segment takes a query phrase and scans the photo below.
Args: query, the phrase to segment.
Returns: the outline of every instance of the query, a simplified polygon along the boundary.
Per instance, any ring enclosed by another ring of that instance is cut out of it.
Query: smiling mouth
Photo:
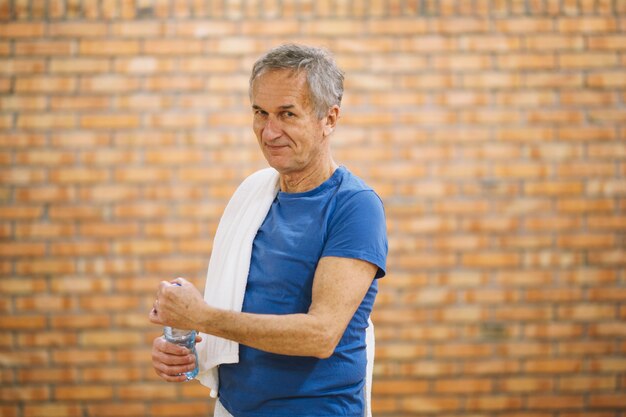
[[[271,150],[274,150],[286,148],[289,146],[287,145],[270,145],[266,144],[265,146]]]

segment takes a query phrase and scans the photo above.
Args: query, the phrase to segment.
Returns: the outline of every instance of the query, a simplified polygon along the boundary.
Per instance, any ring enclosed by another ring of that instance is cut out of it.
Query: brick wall
[[[336,158],[375,186],[386,203],[390,243],[389,274],[382,282],[374,316],[378,338],[373,405],[376,417],[433,416],[626,417],[626,37],[626,0],[383,0],[95,1],[1,0],[0,15],[0,415],[8,417],[208,416],[213,406],[200,384],[168,385],[152,374],[149,343],[160,331],[146,321],[159,281],[185,275],[202,287],[215,227],[229,195],[244,176],[264,165],[251,131],[246,79],[252,62],[263,50],[289,40],[328,46],[348,74],[342,120],[333,140]]]

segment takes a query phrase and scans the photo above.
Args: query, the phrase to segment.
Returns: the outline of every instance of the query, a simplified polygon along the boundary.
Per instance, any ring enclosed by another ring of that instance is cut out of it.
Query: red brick
[[[506,32],[526,34],[533,35],[531,34],[538,33],[553,32],[554,24],[553,20],[548,18],[540,18],[536,16],[530,17],[517,17],[509,16],[508,18],[495,21],[495,26],[499,32]]]
[[[616,350],[611,341],[601,340],[599,341],[582,342],[570,341],[561,341],[558,345],[558,352],[564,355],[588,355],[593,356],[597,355],[610,354]]]
[[[100,365],[111,362],[112,356],[111,352],[103,350],[88,350],[82,349],[78,350],[74,349],[64,349],[62,350],[53,352],[52,359],[54,363],[66,366],[68,365],[89,364],[100,364]],[[72,399],[71,387],[66,387],[62,390],[68,395],[68,400]]]
[[[15,300],[15,309],[19,312],[25,311],[42,312],[60,311],[73,310],[76,306],[75,302],[72,298],[56,295],[49,295],[40,295],[21,297]]]
[[[553,55],[541,54],[506,54],[508,55],[501,56],[497,58],[497,64],[498,68],[510,70],[526,70],[549,69],[555,69],[557,66],[557,60]]]
[[[62,134],[51,134],[50,142],[57,148],[69,148],[67,149],[84,148],[91,149],[95,146],[104,146],[110,144],[110,136],[108,133],[104,133],[88,131],[80,131],[78,132],[65,132]]]
[[[438,322],[472,322],[484,320],[488,317],[487,310],[481,306],[453,306],[451,307],[446,307],[434,312],[433,313]]]
[[[560,68],[566,69],[597,68],[606,68],[615,66],[618,62],[618,58],[615,54],[607,53],[590,52],[587,53],[563,54],[559,56],[558,64]]]
[[[594,265],[604,265],[609,266],[626,265],[626,251],[619,248],[609,249],[602,251],[601,250],[595,251],[591,251],[588,256],[589,260],[589,264]]]
[[[582,334],[583,330],[582,325],[566,323],[552,323],[550,324],[529,324],[525,326],[525,336],[531,338],[563,339],[578,337]]]
[[[5,184],[33,184],[42,183],[46,177],[46,173],[44,169],[26,168],[13,168],[9,169],[0,169],[0,181]]]
[[[108,242],[84,241],[79,242],[73,242],[55,243],[50,246],[50,253],[55,256],[77,256],[100,255],[105,255],[110,252]]]
[[[112,348],[122,346],[126,347],[139,345],[141,341],[141,335],[135,331],[116,331],[105,329],[107,330],[95,331],[86,331],[81,334],[80,341],[81,346],[92,347],[108,347]],[[115,304],[111,309],[116,309]]]
[[[438,393],[453,394],[460,394],[467,393],[471,394],[489,392],[493,390],[493,383],[487,379],[455,379],[457,378],[448,380],[442,379],[437,380],[434,385],[434,391]]]
[[[104,55],[108,56],[127,55],[137,55],[139,51],[140,45],[138,41],[130,40],[117,40],[113,39],[104,41],[100,40],[81,40],[78,46],[79,53],[82,55]]]
[[[534,396],[529,399],[528,407],[531,409],[555,409],[559,410],[572,409],[580,409],[584,408],[584,397],[581,395],[545,395],[541,396]]]
[[[96,404],[88,405],[87,409],[90,415],[101,417],[142,417],[148,414],[146,403],[136,403],[124,402],[120,404]]]
[[[609,394],[592,394],[589,399],[589,403],[592,407],[603,408],[624,409],[626,406],[626,397],[619,393],[613,393]]]
[[[104,182],[108,181],[109,177],[108,171],[104,169],[84,168],[58,168],[49,171],[49,180],[54,183],[85,184]]]
[[[137,259],[131,259],[117,258],[115,259],[92,259],[94,260],[87,259],[84,263],[85,271],[89,274],[122,274],[126,275],[131,274],[139,274],[142,269],[142,263]]]
[[[122,383],[137,382],[141,380],[142,376],[141,369],[136,367],[89,367],[84,369],[82,373],[85,381],[101,383]]]
[[[139,127],[140,123],[140,119],[137,115],[129,114],[102,114],[98,115],[94,114],[95,115],[85,115],[80,118],[80,126],[84,128],[93,129],[126,129]]]
[[[38,22],[10,22],[8,23],[4,23],[0,29],[0,38],[36,38],[40,37],[44,34],[45,28],[45,24]]]
[[[109,61],[105,59],[93,58],[84,58],[76,59],[56,58],[51,60],[49,67],[49,71],[52,73],[67,74],[81,74],[102,73],[110,71],[111,67]]]
[[[171,389],[168,385],[160,384],[145,384],[133,386],[120,387],[118,394],[122,400],[148,400],[152,398],[169,399],[175,398],[177,394],[175,390]]]
[[[581,304],[577,305],[559,307],[557,315],[560,319],[567,320],[590,321],[606,321],[616,317],[615,307],[611,305]]]
[[[164,128],[172,129],[193,128],[199,128],[206,125],[206,115],[199,113],[192,113],[186,114],[174,113],[166,114],[153,115],[147,120],[148,127],[161,129]],[[240,114],[235,117],[245,118],[247,123],[247,117]]]
[[[565,33],[576,33],[580,32],[584,33],[607,32],[611,32],[615,31],[617,24],[616,20],[611,18],[597,17],[578,17],[576,18],[561,18],[556,23],[559,31]]]
[[[120,294],[116,295],[106,295],[82,296],[80,300],[80,305],[82,309],[89,311],[113,311],[135,309],[140,305],[141,301],[139,297],[132,295],[123,295]]]
[[[204,50],[204,42],[198,40],[182,39],[179,40],[175,39],[163,39],[159,40],[148,40],[143,43],[142,50],[145,53],[149,55],[188,55],[201,54]]]
[[[449,358],[453,357],[462,358],[476,358],[488,356],[492,353],[491,347],[487,344],[447,344],[449,345],[434,346],[433,352],[435,357],[440,358]]]
[[[42,347],[75,346],[77,343],[77,337],[74,333],[60,332],[54,331],[56,332],[41,332],[33,334],[29,334],[21,335],[18,339],[18,344],[23,347]],[[42,308],[41,311],[53,311],[59,308]],[[67,379],[72,379],[66,373],[60,376]],[[42,373],[41,378],[45,377],[46,373]]]
[[[602,234],[594,233],[596,234],[586,233],[587,234],[561,235],[557,240],[557,246],[564,248],[603,248],[612,247],[616,244],[615,237],[611,234]]]
[[[27,110],[45,110],[46,106],[46,98],[43,96],[33,96],[27,95],[23,96],[13,95],[8,97],[0,97],[0,107],[6,110],[22,111]]]
[[[626,42],[626,37],[622,34],[610,34],[608,35],[593,35],[588,37],[588,45],[591,50],[622,50],[623,48],[624,42]]]
[[[110,326],[111,320],[107,315],[89,314],[74,315],[68,314],[66,315],[56,315],[51,318],[51,325],[53,328],[68,329],[83,329],[104,328]]]
[[[170,30],[173,30],[176,35],[185,38],[200,38],[232,35],[236,34],[239,28],[243,31],[252,31],[252,25],[267,23],[262,21],[247,21],[242,25],[240,25],[235,22],[227,20],[213,20],[211,21],[188,21],[175,24],[173,26]],[[285,22],[286,26],[290,26],[290,22]]]
[[[518,377],[513,376],[505,378],[502,382],[502,387],[507,392],[541,393],[553,390],[555,383],[552,378],[538,377]]]
[[[570,377],[561,378],[559,382],[559,388],[563,391],[571,391],[588,393],[595,391],[614,391],[616,388],[616,381],[614,377],[610,376],[605,377],[593,376],[576,376]]]
[[[503,252],[479,252],[481,253],[469,254],[463,256],[462,264],[469,267],[484,268],[509,267],[519,265],[521,259],[518,254]]]
[[[45,279],[41,278],[8,278],[4,277],[0,282],[0,293],[7,294],[31,294],[45,291],[47,288],[47,284]]]
[[[69,97],[61,96],[59,97],[52,97],[50,100],[50,108],[54,110],[100,110],[109,108],[111,104],[110,98],[105,97],[93,96],[79,97]]]
[[[28,57],[26,58],[4,59],[0,63],[0,73],[9,75],[18,73],[23,75],[30,74],[40,74],[46,72],[46,60],[42,58],[36,58]],[[0,41],[0,56],[1,54],[2,43]]]
[[[462,407],[459,399],[452,397],[437,398],[432,396],[409,396],[401,399],[400,411],[407,411],[413,413],[434,413],[458,410]]]
[[[590,87],[595,88],[623,88],[626,84],[626,77],[624,74],[617,71],[607,71],[603,72],[600,72],[587,75],[587,81]]]
[[[551,302],[555,303],[564,302],[579,301],[583,299],[583,291],[579,288],[529,288],[526,292],[526,299],[531,302]]]
[[[22,385],[18,387],[3,387],[3,389],[0,393],[0,399],[4,402],[39,402],[49,400],[51,399],[50,394],[50,390],[45,386],[32,386]]]
[[[19,56],[71,56],[74,44],[70,41],[54,40],[38,40],[36,41],[16,41],[14,46],[16,55]]]
[[[1,413],[3,417],[18,417],[18,413],[20,413],[21,412],[20,405],[16,404],[14,405],[0,405],[0,413]]]
[[[110,75],[97,75],[93,76],[82,76],[78,87],[81,92],[98,94],[99,93],[114,93],[112,92],[121,93],[135,91],[139,90],[140,83],[138,79],[126,76]]]
[[[99,37],[105,36],[107,33],[107,24],[103,22],[101,23],[91,21],[87,23],[81,22],[50,22],[47,26],[48,35],[52,37],[59,38],[65,37],[70,38]]]
[[[626,288],[616,287],[597,287],[588,289],[589,294],[588,296],[590,301],[614,301],[618,302],[622,300],[626,297]]]
[[[469,398],[466,404],[466,409],[474,411],[483,411],[514,410],[522,409],[522,397],[510,395],[488,396],[480,396],[476,395]]]
[[[99,220],[104,217],[103,208],[93,206],[75,205],[68,206],[66,205],[56,205],[50,208],[49,213],[50,219],[63,221],[66,220]],[[35,233],[48,236],[58,230],[61,232],[60,236],[65,236],[69,233],[74,233],[74,226],[69,224],[55,224],[45,225],[38,225]]]
[[[113,244],[113,252],[125,255],[140,255],[170,254],[174,253],[174,243],[168,240],[133,240],[129,241],[119,242]]]
[[[618,322],[610,322],[606,323],[591,324],[590,328],[590,334],[601,337],[622,337],[626,332],[626,323]]]
[[[20,274],[61,274],[74,273],[76,269],[74,262],[70,260],[52,259],[37,259],[33,260],[16,262],[16,271]]]
[[[65,129],[75,128],[76,124],[76,118],[74,115],[67,113],[55,113],[45,114],[28,114],[20,115],[17,120],[17,127],[21,129],[30,130],[42,130]]]
[[[557,209],[562,212],[567,213],[582,213],[605,212],[612,212],[614,209],[614,202],[610,199],[605,199],[577,198],[575,199],[560,199],[557,203]],[[611,228],[608,226],[615,226],[619,224],[619,218],[611,218],[605,219],[604,216],[601,217],[595,216],[591,219],[594,219],[592,228],[604,229],[605,228]],[[615,225],[611,225],[612,221],[615,221]]]
[[[28,404],[24,405],[24,417],[81,417],[83,414],[82,407],[78,404],[59,404],[55,402],[54,403],[34,404]]]
[[[166,402],[152,403],[149,407],[149,415],[156,417],[165,417],[176,416],[193,415],[204,416],[209,414],[209,402],[205,400],[198,402],[186,402],[183,410],[179,402]]]
[[[103,385],[99,386],[93,385],[91,386],[59,386],[54,389],[54,396],[57,400],[66,401],[100,400],[113,399],[113,388],[109,386]]]
[[[4,330],[16,330],[21,329],[36,330],[40,330],[46,327],[46,317],[42,315],[15,315],[8,317],[0,317],[0,328]]]
[[[529,360],[526,364],[526,371],[534,373],[544,373],[553,374],[572,373],[579,372],[582,368],[582,361],[574,359],[552,359],[546,360],[539,359],[535,360]]]

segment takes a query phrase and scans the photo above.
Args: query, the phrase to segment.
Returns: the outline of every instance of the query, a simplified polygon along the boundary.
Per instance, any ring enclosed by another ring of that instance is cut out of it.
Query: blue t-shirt
[[[301,193],[289,193],[279,192],[254,240],[250,268],[243,306],[243,312],[263,314],[283,314],[306,313],[311,305],[312,284],[317,264],[322,257],[329,256],[361,259],[378,266],[377,279],[385,275],[387,242],[383,204],[374,191],[343,167],[339,167],[329,179],[315,189]],[[239,363],[223,365],[219,368],[220,386],[219,390],[220,402],[235,417],[304,417],[339,416],[362,417],[364,409],[364,392],[366,372],[366,353],[365,332],[368,320],[377,292],[377,280],[374,279],[364,299],[354,315],[333,354],[327,360],[311,357],[279,355],[240,345]]]

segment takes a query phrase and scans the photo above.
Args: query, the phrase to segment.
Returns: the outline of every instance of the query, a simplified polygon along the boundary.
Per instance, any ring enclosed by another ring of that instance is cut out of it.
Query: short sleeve
[[[328,236],[321,257],[328,256],[351,258],[363,260],[378,266],[376,278],[382,278],[386,273],[386,261],[388,248],[385,215],[382,201],[373,190],[363,190],[355,193],[344,201],[338,203],[329,225]]]

